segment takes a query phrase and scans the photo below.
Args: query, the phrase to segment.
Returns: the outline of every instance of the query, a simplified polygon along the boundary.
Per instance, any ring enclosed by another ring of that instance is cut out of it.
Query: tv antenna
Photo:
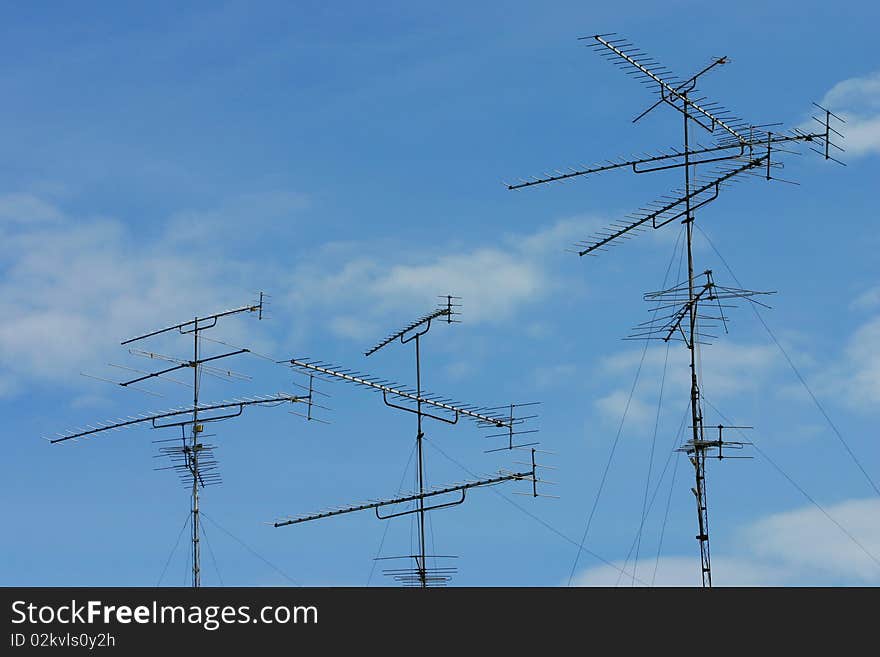
[[[207,403],[200,400],[201,376],[205,375],[234,380],[250,379],[245,375],[209,363],[252,352],[244,347],[211,356],[202,355],[200,341],[202,332],[215,327],[220,319],[239,314],[256,314],[262,320],[264,312],[264,295],[261,291],[258,303],[203,316],[122,341],[123,346],[137,344],[146,339],[172,333],[193,336],[192,359],[183,359],[130,347],[130,354],[166,362],[169,366],[152,372],[116,365],[111,366],[136,372],[141,375],[123,382],[109,381],[121,387],[137,389],[137,384],[152,380],[163,380],[193,387],[193,405],[101,422],[56,434],[49,442],[53,444],[72,442],[101,433],[147,424],[153,429],[180,428],[181,437],[157,442],[178,444],[160,447],[158,456],[168,458],[171,465],[156,470],[172,470],[178,474],[182,482],[191,492],[190,526],[191,530],[191,586],[201,586],[200,549],[200,488],[222,483],[214,453],[215,446],[202,441],[205,424],[241,416],[246,408],[257,406],[275,406],[287,403],[308,403],[310,419],[313,392],[311,380],[308,395],[298,395],[282,392],[273,394],[238,397],[233,399]],[[166,376],[188,368],[192,369],[192,383],[186,383]]]
[[[332,508],[315,513],[277,520],[273,527],[282,527],[364,510],[374,510],[377,518],[383,520],[417,514],[418,524],[418,550],[416,554],[382,558],[413,560],[416,566],[387,569],[383,572],[406,587],[445,586],[458,569],[435,564],[438,559],[453,558],[448,555],[426,554],[426,513],[463,504],[469,490],[515,481],[530,481],[530,492],[517,491],[533,497],[548,496],[538,492],[538,483],[552,483],[538,478],[537,469],[544,466],[536,463],[537,442],[519,443],[518,435],[536,432],[521,426],[536,415],[516,415],[516,409],[534,404],[511,404],[507,406],[490,408],[470,405],[428,393],[422,387],[421,364],[421,340],[436,322],[458,323],[460,298],[446,294],[438,308],[391,333],[364,353],[367,358],[392,343],[414,344],[416,382],[414,389],[319,361],[294,358],[288,361],[290,366],[309,373],[334,378],[382,393],[384,404],[391,408],[414,414],[416,418],[417,489],[405,495]],[[504,430],[490,437],[507,437],[507,445],[486,451],[530,449],[530,461],[517,463],[528,467],[519,471],[500,471],[482,478],[429,488],[424,477],[423,421],[429,419],[452,425],[457,424],[462,416],[481,426]],[[454,500],[443,499],[450,494],[458,494]],[[434,560],[434,565],[428,566],[428,559]]]
[[[684,174],[684,185],[575,245],[574,250],[579,256],[595,256],[649,228],[657,229],[677,219],[685,225],[688,272],[688,280],[672,288],[647,295],[645,299],[659,303],[657,308],[668,311],[658,327],[653,321],[639,326],[633,338],[681,339],[690,353],[690,383],[691,437],[683,447],[696,471],[694,493],[697,503],[702,581],[704,588],[712,585],[706,489],[706,457],[729,458],[722,447],[741,448],[745,444],[723,440],[723,426],[718,426],[718,440],[706,439],[701,400],[701,385],[697,362],[697,348],[708,337],[705,322],[720,322],[726,332],[725,300],[744,299],[756,303],[759,292],[718,286],[708,270],[703,285],[697,283],[692,247],[695,212],[718,198],[721,189],[750,175],[790,183],[774,174],[784,166],[779,156],[793,152],[787,148],[804,143],[827,160],[843,164],[830,153],[845,150],[833,141],[844,136],[834,127],[846,121],[814,102],[821,114],[811,117],[821,127],[811,132],[800,129],[775,130],[780,124],[752,125],[697,91],[697,84],[707,73],[729,63],[727,56],[714,58],[689,78],[682,79],[627,40],[612,33],[582,37],[594,51],[657,93],[657,100],[633,119],[635,123],[658,107],[666,105],[681,115],[683,123],[683,145],[666,150],[560,170],[507,185],[511,191],[619,169],[630,169],[637,174],[681,169]],[[707,145],[691,139],[691,127],[701,130],[710,140]],[[700,305],[716,305],[711,316],[701,312]],[[699,166],[704,169],[711,164],[709,173],[697,175]]]

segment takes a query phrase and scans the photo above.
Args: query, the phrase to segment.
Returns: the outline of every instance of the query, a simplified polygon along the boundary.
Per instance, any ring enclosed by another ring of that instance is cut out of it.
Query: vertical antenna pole
[[[198,424],[198,409],[199,381],[198,370],[199,348],[198,340],[199,336],[198,317],[194,319],[194,348],[193,365],[194,387],[191,465],[192,479],[192,520],[191,524],[192,532],[192,588],[200,588],[200,555],[199,498],[199,451],[201,447],[198,438],[200,428]]]
[[[830,131],[830,116],[831,114],[829,110],[826,110],[826,126],[824,143],[825,157],[826,160],[829,159]]]
[[[694,266],[692,244],[694,218],[691,213],[690,193],[691,189],[689,150],[689,120],[687,91],[683,94],[684,108],[684,144],[686,211],[685,217],[688,267],[689,330],[690,336],[689,342],[691,379],[690,392],[694,454],[691,460],[695,470],[696,486],[693,490],[697,504],[699,532],[696,538],[700,545],[702,586],[711,588],[711,568],[708,529],[708,514],[705,497],[705,449],[702,445],[702,414],[701,410],[698,375],[696,364],[696,336],[697,306],[694,289]]]
[[[427,588],[426,567],[425,526],[424,493],[423,460],[423,451],[422,412],[420,374],[420,334],[417,333],[415,337],[416,371],[417,393],[419,400],[417,404],[417,439],[419,494],[419,518],[420,540],[419,549],[420,561],[418,565],[418,572],[421,588]]]

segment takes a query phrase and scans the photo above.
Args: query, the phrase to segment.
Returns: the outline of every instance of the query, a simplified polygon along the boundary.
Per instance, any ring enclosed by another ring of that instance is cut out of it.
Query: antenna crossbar
[[[192,320],[157,330],[122,341],[120,344],[125,345],[168,332],[177,330],[182,334],[192,333],[195,329],[201,330],[211,328],[216,324],[217,319],[231,315],[246,312],[255,312],[262,313],[263,305],[263,296],[261,292],[259,303],[240,307],[201,317],[197,317]],[[199,324],[202,322],[212,322],[206,325]]]
[[[250,376],[225,368],[221,368],[203,365],[199,367],[200,372],[218,378],[234,379],[246,381],[251,379]],[[191,360],[165,355],[159,353],[130,348],[128,353],[141,357],[174,363],[185,366],[193,362]],[[252,353],[251,350],[243,349],[242,352]],[[205,339],[202,335],[200,338]]]
[[[723,119],[707,110],[703,107],[688,98],[686,93],[679,91],[656,73],[656,68],[652,70],[610,41],[601,35],[596,35],[592,38],[623,60],[642,74],[658,84],[660,88],[662,100],[668,100],[666,94],[676,100],[681,100],[685,108],[690,107],[710,121],[713,126],[718,125],[738,140],[745,141],[744,137]]]
[[[112,430],[116,430],[143,423],[150,422],[157,428],[169,426],[178,426],[192,423],[191,419],[180,423],[156,425],[156,420],[166,419],[188,414],[192,416],[194,407],[170,410],[123,420],[112,421],[108,423],[98,423],[98,426],[61,434],[57,438],[48,440],[53,444]],[[309,397],[286,394],[277,394],[242,398],[226,402],[211,404],[198,404],[195,409],[198,413],[236,407],[242,408],[250,405],[289,402],[293,403],[310,401]],[[207,422],[217,418],[199,418],[198,422]]]
[[[160,371],[149,373],[143,376],[124,382],[118,384],[124,387],[146,380],[164,375],[174,371],[189,367],[196,367],[204,363],[219,360],[224,358],[249,352],[250,350],[242,348],[238,350],[210,357],[187,361],[172,367]]]
[[[421,333],[427,332],[430,328],[432,320],[443,317],[445,317],[448,323],[453,323],[458,321],[452,318],[460,313],[454,309],[462,305],[454,302],[458,297],[447,295],[445,298],[446,302],[434,311],[415,320],[398,331],[390,334],[380,342],[368,350],[363,354],[367,357],[383,348],[385,346],[398,339],[404,342],[403,337],[421,326],[427,326]]]
[[[275,522],[274,527],[281,527],[363,510],[376,509],[380,519],[384,519],[456,505],[464,501],[464,493],[469,489],[488,486],[512,480],[533,480],[535,476],[534,466],[532,471],[504,474],[490,478],[472,481],[400,497],[360,504]],[[379,516],[378,509],[387,506],[392,506],[414,501],[422,500],[459,491],[463,493],[461,499],[454,502],[441,504],[430,507],[418,508],[390,515]]]
[[[746,151],[756,148],[793,142],[803,142],[824,141],[826,133],[794,133],[790,134],[779,134],[766,137],[749,138],[744,141],[733,141],[712,146],[685,150],[673,149],[673,152],[663,153],[643,157],[627,158],[567,172],[526,181],[517,184],[507,185],[508,190],[515,190],[553,182],[559,182],[573,178],[624,168],[631,168],[634,173],[646,173],[686,166],[685,162],[676,162],[671,164],[639,169],[638,167],[688,158],[688,165],[692,166],[736,159],[746,156]],[[692,157],[724,152],[734,150],[735,154],[692,160]]]
[[[458,403],[434,398],[429,395],[415,393],[390,386],[376,380],[371,380],[367,375],[349,370],[342,371],[307,361],[294,358],[287,361],[291,366],[329,376],[351,383],[380,391],[384,394],[393,396],[447,411],[456,415],[470,418],[478,422],[498,427],[508,427],[509,419],[503,416],[486,414],[486,408],[478,407],[466,407]]]
[[[615,224],[613,230],[609,229],[609,233],[600,233],[594,238],[586,242],[579,243],[575,246],[582,247],[577,252],[579,256],[587,255],[607,245],[618,238],[626,236],[629,232],[639,228],[650,221],[655,229],[661,227],[697,208],[710,202],[717,197],[720,185],[740,174],[744,173],[762,165],[770,158],[766,154],[750,160],[744,165],[731,169],[724,174],[701,185],[680,197],[660,205],[660,207],[652,211],[645,211],[637,220],[624,224]],[[689,203],[710,190],[714,191],[713,195],[701,201],[695,206]],[[686,206],[684,210],[675,211],[682,206]],[[677,212],[669,216],[672,211]]]

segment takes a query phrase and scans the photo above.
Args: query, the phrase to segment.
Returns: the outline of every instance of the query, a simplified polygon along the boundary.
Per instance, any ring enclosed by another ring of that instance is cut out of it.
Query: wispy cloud
[[[858,544],[832,524],[818,508],[812,506],[767,516],[754,523],[743,532],[745,545],[756,559],[779,565],[792,572],[792,576],[805,577],[834,578],[863,583],[880,583],[880,566],[865,554],[865,550],[876,557],[880,557],[880,525],[876,522],[880,512],[880,499],[852,499],[827,507],[827,512],[851,534]]]
[[[700,570],[700,557],[668,556],[658,560],[649,558],[638,560],[635,564],[618,561],[612,564],[590,568],[577,575],[572,581],[573,586],[591,586],[606,587],[635,585],[640,586],[651,585],[661,587],[698,587],[702,585]],[[768,565],[754,562],[747,559],[739,559],[717,556],[713,560],[713,586],[763,586],[784,585],[786,581],[783,571]],[[634,572],[637,577],[634,583],[632,578]],[[621,570],[628,574],[622,574]]]
[[[194,210],[186,210],[175,213],[169,218],[164,231],[165,238],[171,245],[187,245],[210,243],[214,247],[221,243],[239,246],[243,243],[251,246],[261,243],[265,246],[269,240],[276,239],[278,235],[294,235],[299,229],[299,218],[310,206],[310,198],[303,193],[280,190],[239,194],[222,200],[217,207]]]
[[[330,312],[326,325],[340,338],[363,339],[373,336],[381,320],[387,324],[387,314],[405,311],[412,315],[413,308],[431,309],[438,301],[438,295],[451,294],[462,297],[468,324],[501,322],[512,318],[523,309],[562,288],[558,255],[570,240],[575,239],[595,223],[590,218],[576,218],[559,221],[547,229],[524,235],[508,234],[498,245],[452,250],[449,244],[429,245],[415,253],[398,245],[380,242],[373,244],[351,244],[335,243],[324,246],[312,261],[301,265],[292,276],[293,283],[287,301],[300,312],[308,311],[312,315]]]
[[[76,376],[80,368],[93,363],[123,337],[160,324],[191,316],[194,311],[245,303],[252,299],[251,291],[240,289],[242,263],[191,257],[194,253],[141,241],[120,221],[104,218],[70,218],[54,205],[33,197],[13,196],[0,199],[0,208],[11,217],[0,223],[0,261],[5,272],[0,287],[0,312],[5,317],[0,328],[0,392],[12,393],[24,381],[64,381]]]
[[[65,382],[97,362],[123,337],[200,312],[249,303],[261,281],[274,280],[271,312],[280,320],[287,338],[276,336],[280,342],[292,343],[317,326],[347,340],[360,340],[377,335],[388,326],[388,315],[431,309],[440,294],[451,293],[463,297],[469,324],[502,322],[562,287],[557,254],[568,238],[583,231],[591,220],[574,218],[559,222],[544,231],[504,237],[496,246],[458,249],[449,244],[433,244],[417,252],[383,241],[352,244],[333,242],[300,250],[300,264],[292,269],[260,250],[236,248],[249,237],[234,238],[249,210],[264,219],[291,218],[308,203],[305,196],[280,192],[261,195],[238,196],[209,211],[176,213],[145,238],[117,218],[69,217],[61,208],[37,196],[21,194],[0,197],[0,265],[5,273],[0,285],[0,311],[6,317],[0,328],[0,395],[14,393],[26,381]],[[258,223],[245,222],[251,231]]]
[[[830,375],[831,379],[835,384],[834,389],[850,407],[862,410],[876,410],[880,401],[880,351],[877,346],[880,342],[880,315],[875,317],[858,327],[848,340],[844,351],[843,362],[834,367]]]
[[[714,344],[702,347],[704,385],[712,390],[715,396],[727,396],[748,390],[754,390],[779,363],[777,349],[772,345],[754,344],[719,341]],[[600,362],[600,368],[609,374],[616,375],[634,372],[641,359],[642,349],[631,349],[603,358]],[[655,378],[666,362],[666,346],[648,347],[643,366],[649,378]],[[687,351],[676,343],[671,346],[667,366],[673,370],[669,375],[674,380],[684,372],[687,379]]]
[[[0,226],[14,224],[43,224],[56,222],[62,220],[62,213],[52,204],[32,194],[17,193],[19,194],[8,194],[0,197]]]
[[[635,396],[630,400],[627,391],[619,389],[597,399],[594,404],[600,415],[610,423],[619,423],[625,412],[628,421],[634,425],[648,426],[653,419],[655,411],[649,404]]]
[[[880,285],[868,289],[856,297],[851,303],[851,307],[855,309],[871,309],[880,306]]]

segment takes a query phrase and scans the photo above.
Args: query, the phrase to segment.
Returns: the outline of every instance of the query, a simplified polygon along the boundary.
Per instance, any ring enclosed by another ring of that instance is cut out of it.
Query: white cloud
[[[583,239],[598,228],[603,225],[603,222],[593,217],[575,217],[567,219],[560,220],[548,228],[528,236],[521,237],[509,236],[508,241],[517,245],[520,252],[533,256],[551,255],[555,257],[571,247],[574,243]]]
[[[880,315],[875,314],[856,326],[852,333],[844,340],[842,349],[831,354],[808,380],[820,400],[833,399],[849,409],[860,412],[875,413],[880,406],[880,350],[876,349],[880,341]],[[867,290],[855,299],[851,306],[857,310],[870,309],[880,301],[880,288],[875,287]],[[791,386],[791,396],[809,401],[809,396],[801,386]]]
[[[572,378],[576,376],[577,368],[574,364],[568,363],[563,363],[559,364],[549,365],[536,368],[534,375],[535,384],[540,387],[561,386],[565,386],[569,385]]]
[[[548,229],[525,235],[508,235],[501,240],[498,246],[474,248],[450,253],[447,245],[430,245],[416,254],[389,243],[363,244],[332,243],[319,250],[313,262],[300,265],[293,277],[293,288],[287,300],[294,306],[313,315],[321,308],[337,314],[340,307],[347,310],[326,320],[330,330],[340,337],[363,340],[375,336],[373,326],[388,324],[387,318],[390,313],[410,317],[413,308],[431,309],[438,301],[438,295],[451,294],[462,297],[463,311],[469,324],[503,322],[520,312],[522,308],[543,298],[562,286],[551,270],[558,265],[559,253],[572,239],[583,234],[593,223],[592,219],[575,218],[559,221]]]
[[[851,304],[851,307],[857,309],[871,309],[880,306],[880,286],[875,286],[867,290],[854,299]]]
[[[388,325],[411,316],[414,308],[430,309],[446,292],[461,296],[468,323],[502,322],[563,286],[552,269],[559,261],[557,250],[573,235],[582,233],[590,219],[569,219],[532,234],[506,236],[495,246],[452,251],[448,244],[435,244],[416,253],[382,241],[353,244],[333,242],[308,250],[312,258],[287,274],[277,262],[236,251],[242,240],[231,240],[227,250],[217,240],[240,227],[243,217],[252,210],[256,221],[292,216],[308,202],[302,195],[282,193],[236,197],[219,205],[217,210],[177,213],[145,239],[117,219],[70,217],[52,203],[28,194],[0,196],[0,310],[5,318],[0,330],[0,395],[12,394],[26,381],[71,381],[83,369],[95,375],[94,366],[103,367],[121,338],[201,312],[249,303],[260,280],[280,281],[270,309],[277,316],[298,318],[288,331],[287,341],[302,337],[306,327],[321,322],[334,334],[354,341],[375,338]],[[248,337],[249,345],[262,350],[271,348]],[[225,337],[246,340],[233,329]]]
[[[619,423],[625,411],[627,415],[627,421],[632,425],[642,425],[646,426],[654,420],[655,410],[650,406],[634,395],[627,408],[627,403],[629,399],[629,393],[621,389],[613,391],[609,394],[596,400],[594,405],[606,421],[613,423]]]
[[[9,194],[0,197],[0,225],[15,223],[50,223],[58,221],[62,218],[60,211],[51,204],[31,194]]]
[[[374,322],[363,320],[354,316],[340,316],[332,319],[330,323],[330,327],[333,332],[339,336],[358,340],[366,336],[376,334],[379,329]]]
[[[847,122],[845,129],[846,140],[845,145],[847,154],[853,157],[867,154],[880,152],[880,116],[863,116],[845,111],[844,116]]]
[[[850,78],[838,83],[824,96],[823,100],[838,106],[851,106],[868,107],[880,110],[880,71],[861,77]]]
[[[774,345],[749,344],[720,341],[702,348],[702,388],[709,398],[718,399],[761,390],[780,365],[779,355]],[[666,382],[667,388],[690,380],[688,353],[680,343],[672,343],[669,348],[668,364],[666,360],[666,345],[647,348],[640,378],[642,382],[652,381],[653,388],[657,387],[665,362],[667,367]],[[627,377],[633,376],[642,358],[642,349],[638,348],[604,357],[599,364],[600,370],[610,378]],[[610,412],[614,407],[610,402],[603,407]],[[641,393],[641,384],[636,395]],[[650,394],[656,394],[656,390],[652,390]]]
[[[719,400],[764,391],[781,363],[774,346],[770,345],[740,344],[720,341],[715,344],[703,347],[701,374],[703,396],[711,400]],[[649,347],[645,353],[638,382],[625,419],[629,427],[653,427],[656,415],[657,397],[665,363],[666,369],[664,388],[665,398],[679,393],[682,400],[686,400],[690,379],[689,356],[687,350],[679,343],[670,343],[667,362],[667,345]],[[611,392],[595,401],[594,406],[604,421],[612,425],[619,423],[626,409],[633,378],[642,358],[643,348],[635,348],[600,359],[598,370],[611,387]],[[670,415],[670,407],[663,410],[662,415],[671,421],[678,422],[677,413],[683,412],[683,407]],[[708,418],[714,417],[714,413],[704,409]]]
[[[880,583],[880,567],[856,543],[830,522],[818,508],[811,506],[800,509],[771,515],[758,521],[744,531],[747,547],[756,557],[771,563],[779,563],[801,576],[816,575],[868,583]],[[870,553],[876,557],[880,554],[880,524],[876,521],[880,514],[880,499],[854,499],[830,506],[826,510],[841,525]]]
[[[880,400],[880,351],[877,346],[880,342],[880,316],[876,316],[858,328],[848,341],[844,353],[844,366],[831,377],[841,384],[835,387],[839,392],[843,392],[845,401],[852,407],[867,410],[876,409]]]
[[[636,563],[613,562],[613,566],[605,565],[589,568],[578,574],[572,581],[573,586],[591,586],[608,587],[633,585],[632,574],[636,575],[635,586],[651,585],[661,587],[698,587],[702,585],[700,570],[701,566],[699,557],[670,556],[657,559],[641,559]],[[716,557],[712,561],[713,571],[713,586],[764,586],[783,585],[786,580],[783,571],[777,568],[747,560]]]
[[[543,271],[533,262],[524,261],[516,254],[494,249],[480,249],[465,253],[439,257],[428,264],[394,265],[373,280],[369,293],[380,298],[393,298],[403,300],[409,306],[425,298],[425,293],[451,293],[467,299],[468,321],[476,322],[506,319],[523,303],[535,300],[545,292],[548,284]]]
[[[296,231],[298,224],[297,217],[310,205],[310,199],[303,193],[284,191],[271,191],[267,192],[241,194],[222,200],[216,208],[178,212],[171,216],[164,232],[169,243],[185,245],[225,242],[230,245],[251,244],[258,241],[264,241],[280,233]]]
[[[770,375],[781,363],[779,353],[775,345],[740,344],[724,341],[719,341],[710,346],[703,347],[702,358],[703,362],[704,390],[713,397],[730,396],[743,392],[760,390]]]
[[[845,119],[846,123],[841,131],[846,135],[844,146],[849,156],[857,156],[880,152],[880,71],[861,77],[851,78],[838,83],[825,94],[821,104]]]
[[[722,553],[716,545],[712,562],[714,586],[853,585],[854,584],[875,585],[880,583],[880,566],[813,505],[790,511],[768,515],[739,530],[740,555],[734,556]],[[653,583],[657,586],[701,586],[699,557],[695,556],[664,556],[658,562],[654,580],[655,559],[645,558],[634,565],[618,561],[613,566],[604,565],[587,568],[576,576],[572,583],[579,586],[600,586],[631,585],[633,571],[642,585]],[[880,528],[876,521],[880,511],[880,499],[849,500],[826,507],[826,511],[852,535],[875,559],[880,553]],[[620,569],[624,569],[630,575],[620,575]]]
[[[104,362],[98,357],[109,352],[124,337],[210,309],[229,307],[229,300],[241,299],[236,305],[249,302],[253,295],[232,282],[241,267],[233,261],[218,262],[193,256],[193,251],[170,249],[160,242],[140,242],[123,223],[110,219],[72,219],[50,204],[30,197],[16,196],[0,198],[0,209],[7,213],[21,212],[0,225],[0,262],[5,273],[0,284],[0,311],[5,319],[0,325],[0,392],[12,393],[25,380],[71,380],[81,368]]]
[[[445,366],[445,370],[448,377],[457,380],[462,380],[478,371],[474,363],[470,361],[454,361]]]

